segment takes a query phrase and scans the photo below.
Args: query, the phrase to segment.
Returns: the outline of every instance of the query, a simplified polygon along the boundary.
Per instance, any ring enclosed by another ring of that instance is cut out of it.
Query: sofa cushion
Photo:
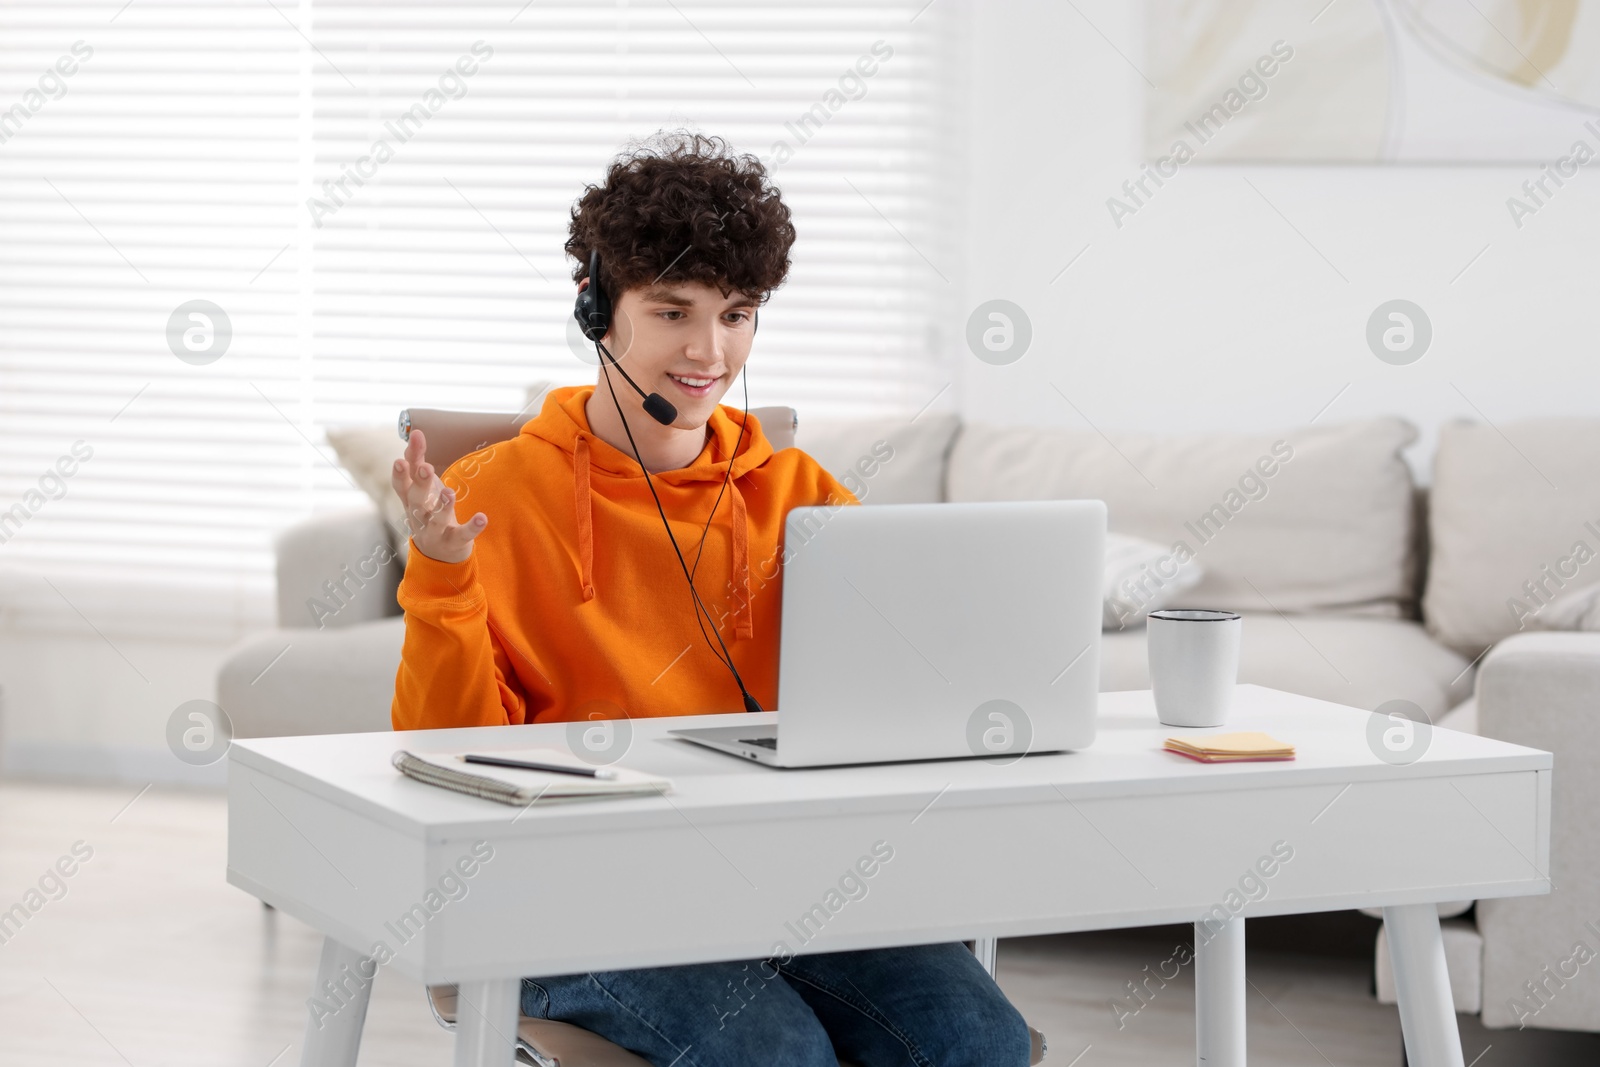
[[[1105,540],[1105,562],[1103,582],[1102,629],[1119,630],[1146,625],[1147,613],[1171,606],[1203,578],[1203,568],[1194,559],[1178,562],[1166,546],[1124,534],[1108,533]]]
[[[1245,613],[1238,680],[1370,710],[1396,698],[1414,702],[1435,724],[1449,710],[1471,695],[1474,679],[1467,659],[1431,640],[1420,623],[1411,620],[1332,615],[1311,615],[1286,618],[1270,613]],[[1102,692],[1149,688],[1144,629],[1103,633],[1101,646],[1100,685]]]
[[[1600,582],[1566,592],[1551,602],[1527,623],[1527,629],[1559,631],[1600,631]]]
[[[795,443],[856,495],[863,504],[940,502],[946,458],[959,421],[955,414],[927,412],[910,421],[900,418],[810,419],[800,410]]]
[[[1412,478],[1400,451],[1416,439],[1415,427],[1396,417],[1349,423],[1306,427],[1275,433],[1115,434],[1114,441],[1092,430],[966,424],[956,436],[948,465],[947,494],[951,501],[1069,498],[1100,498],[1107,503],[1111,530],[1160,542],[1199,560],[1206,572],[1201,581],[1179,600],[1179,606],[1400,616],[1409,612],[1414,571]]]
[[[399,436],[396,426],[327,427],[326,436],[341,465],[358,487],[372,499],[389,533],[391,544],[402,564],[406,561],[409,545],[404,505],[389,483],[394,462],[403,456],[406,444]]]
[[[349,627],[323,630],[280,629],[261,632],[232,649],[217,677],[217,699],[230,718],[235,738],[267,737],[392,730],[391,706],[404,638],[405,617],[393,616]]]
[[[1600,579],[1600,419],[1551,419],[1491,425],[1457,422],[1441,426],[1430,497],[1430,561],[1423,606],[1427,627],[1439,640],[1472,657],[1503,637],[1532,627],[1553,600]]]

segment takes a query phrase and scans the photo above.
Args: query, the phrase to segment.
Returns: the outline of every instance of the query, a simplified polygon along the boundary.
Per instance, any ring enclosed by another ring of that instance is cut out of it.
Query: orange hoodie
[[[440,475],[455,491],[458,522],[482,510],[490,520],[467,561],[454,565],[426,557],[413,543],[397,598],[405,613],[405,636],[391,714],[395,730],[743,711],[742,699],[731,675],[712,653],[711,621],[703,639],[687,584],[637,460],[592,434],[584,410],[594,385],[555,388],[516,437],[462,457]],[[795,506],[857,504],[853,494],[797,447],[774,452],[756,417],[749,417],[729,481],[700,551],[700,536],[721,488],[745,413],[720,404],[709,420],[712,438],[690,466],[650,475],[696,585],[749,692],[769,711],[776,707],[781,593],[782,529],[787,512]]]

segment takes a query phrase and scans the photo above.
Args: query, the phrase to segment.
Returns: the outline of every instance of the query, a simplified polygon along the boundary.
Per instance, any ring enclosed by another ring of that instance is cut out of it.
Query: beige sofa
[[[1600,947],[1583,922],[1600,918],[1600,826],[1589,817],[1600,797],[1600,634],[1535,632],[1559,612],[1544,603],[1600,580],[1600,559],[1575,561],[1579,542],[1600,551],[1600,421],[1546,421],[1498,428],[1462,423],[1442,428],[1429,493],[1419,492],[1401,452],[1415,441],[1415,428],[1397,418],[1290,428],[1278,433],[1169,436],[959,423],[954,416],[929,412],[913,419],[811,420],[800,410],[796,442],[855,491],[865,504],[1082,497],[1106,500],[1112,529],[1190,553],[1204,575],[1176,604],[1237,609],[1246,615],[1240,679],[1369,709],[1403,700],[1445,727],[1471,730],[1555,752],[1552,895],[1486,902],[1446,921],[1452,978],[1459,1010],[1482,1013],[1485,1025],[1600,1030],[1600,981],[1568,980],[1558,991],[1542,969],[1571,958],[1575,939]],[[285,532],[278,543],[279,628],[242,644],[220,673],[218,698],[241,736],[390,729],[389,706],[404,628],[394,594],[400,571],[389,530],[374,507],[307,520]],[[1132,625],[1103,635],[1102,689],[1147,687],[1142,627]],[[352,469],[378,497],[400,443],[379,433],[359,448],[345,442]],[[1378,993],[1392,999],[1386,956],[1379,939]],[[1160,594],[1163,564],[1140,591]],[[893,450],[886,462],[871,459],[882,441]],[[1550,991],[1530,1002],[1529,981]]]

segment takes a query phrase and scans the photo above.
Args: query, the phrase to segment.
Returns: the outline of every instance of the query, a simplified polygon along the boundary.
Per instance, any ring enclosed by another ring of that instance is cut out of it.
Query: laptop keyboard
[[[740,739],[740,743],[757,746],[776,751],[777,741],[775,737],[758,737],[756,738],[750,738]]]

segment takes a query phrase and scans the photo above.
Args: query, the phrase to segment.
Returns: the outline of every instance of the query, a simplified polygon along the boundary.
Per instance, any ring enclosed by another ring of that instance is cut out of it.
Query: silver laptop
[[[777,723],[671,730],[676,737],[776,767],[802,767],[948,758],[984,758],[1003,763],[1029,753],[1085,748],[1095,737],[1106,508],[1099,500],[798,507],[787,514],[783,573]]]

